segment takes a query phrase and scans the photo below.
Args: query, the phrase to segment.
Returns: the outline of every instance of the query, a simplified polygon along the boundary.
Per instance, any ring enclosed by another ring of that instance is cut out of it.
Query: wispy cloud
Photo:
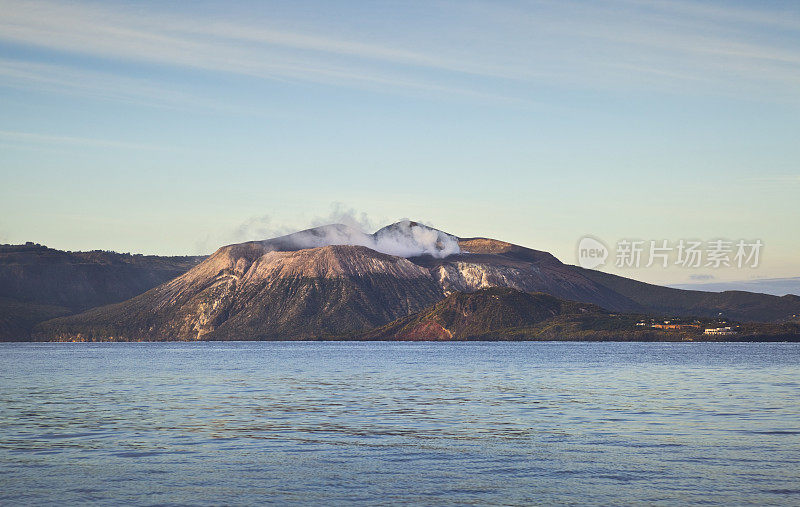
[[[272,80],[295,81],[395,92],[452,95],[481,100],[535,100],[536,86],[563,86],[606,89],[625,88],[727,92],[754,95],[766,100],[800,99],[800,48],[786,41],[800,34],[798,12],[776,12],[673,1],[539,2],[507,4],[473,2],[433,3],[418,8],[434,21],[408,25],[406,30],[384,30],[386,21],[359,20],[366,28],[329,24],[293,31],[277,27],[283,20],[276,16],[250,19],[205,16],[192,10],[184,13],[148,12],[102,3],[63,3],[44,0],[0,0],[0,40],[62,52],[126,61],[243,75]],[[10,75],[7,67],[1,78],[45,82],[40,73]],[[509,83],[497,87],[498,79]],[[778,28],[784,37],[772,34]],[[67,82],[80,82],[67,76]]]
[[[395,69],[377,70],[369,66],[376,62],[465,72],[469,71],[423,54],[384,46],[268,29],[249,25],[200,19],[189,16],[147,16],[94,4],[65,4],[43,1],[20,2],[13,0],[2,0],[0,6],[5,14],[0,20],[0,38],[8,41],[57,50],[117,59],[164,64],[246,75],[269,79],[310,81],[320,83],[381,88],[397,88],[478,96],[487,95],[474,90],[438,82]]]
[[[769,26],[769,27],[800,31],[800,12],[796,11],[796,6],[788,5],[788,9],[783,9],[771,12],[733,5],[728,2],[721,4],[690,2],[682,0],[619,0],[619,2],[643,8],[659,10],[687,18],[715,21],[719,27],[719,21],[746,25]]]
[[[97,71],[54,64],[0,58],[0,81],[4,86],[22,89],[36,88],[48,92],[76,95],[90,95],[94,98],[127,102],[137,104],[174,108],[183,106],[187,108],[202,105],[207,108],[214,107],[207,102],[181,91],[169,87],[152,80],[130,77],[114,73]]]
[[[800,79],[800,48],[787,42],[789,34],[775,35],[773,25],[779,22],[780,17],[767,15],[748,17],[749,11],[738,12],[734,9],[708,7],[700,9],[688,4],[668,2],[621,1],[566,3],[555,9],[527,9],[486,6],[483,16],[505,26],[508,33],[527,33],[531,49],[546,47],[552,51],[536,56],[537,64],[550,64],[560,79],[571,81],[578,73],[591,87],[606,83],[626,86],[642,84],[647,88],[662,89],[690,86],[699,91],[758,90],[765,99],[765,87],[797,98]],[[800,38],[800,23],[783,23],[785,30]],[[655,75],[659,78],[658,84],[650,78]],[[538,6],[553,4],[547,2],[538,2]],[[559,59],[554,64],[551,57]],[[746,27],[741,21],[747,19]]]

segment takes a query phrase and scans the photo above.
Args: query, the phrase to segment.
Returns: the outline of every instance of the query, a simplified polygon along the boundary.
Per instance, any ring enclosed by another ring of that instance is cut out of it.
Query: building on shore
[[[699,329],[700,327],[699,325],[691,324],[683,324],[665,323],[663,324],[654,324],[651,326],[652,328],[672,330],[691,329]]]
[[[708,328],[704,330],[704,335],[718,335],[716,336],[725,335],[734,335],[738,333],[729,326],[726,327]]]

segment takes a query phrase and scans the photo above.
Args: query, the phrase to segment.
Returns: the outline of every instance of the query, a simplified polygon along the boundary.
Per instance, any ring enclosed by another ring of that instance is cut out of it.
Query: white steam
[[[404,220],[395,224],[382,228],[373,234],[368,234],[350,225],[338,224],[322,226],[266,241],[265,245],[271,245],[279,249],[291,250],[336,245],[353,245],[364,246],[379,252],[400,257],[412,257],[426,255],[441,258],[460,252],[457,238],[438,230],[408,220]]]
[[[371,236],[374,242],[374,250],[388,254],[403,257],[410,257],[424,255],[430,255],[437,258],[442,258],[454,254],[461,253],[457,238],[438,230],[405,220],[381,229]]]

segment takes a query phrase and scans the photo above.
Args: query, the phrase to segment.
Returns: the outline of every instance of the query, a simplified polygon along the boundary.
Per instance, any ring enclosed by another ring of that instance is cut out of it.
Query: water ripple
[[[598,504],[797,504],[800,488],[800,346],[795,344],[465,343],[239,343],[77,344],[0,344],[0,504],[98,503],[140,505],[294,503],[327,505],[343,503],[494,504],[565,503]]]

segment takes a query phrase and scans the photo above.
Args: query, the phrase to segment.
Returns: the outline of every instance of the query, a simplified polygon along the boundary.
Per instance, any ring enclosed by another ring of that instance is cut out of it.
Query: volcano
[[[730,318],[751,321],[780,321],[800,312],[800,299],[742,292],[711,293],[667,288],[562,263],[552,254],[489,238],[463,238],[411,221],[401,221],[369,234],[341,224],[323,226],[272,239],[224,246],[181,276],[125,301],[39,324],[34,335],[40,339],[191,340],[333,339],[354,336],[417,312],[455,293],[468,293],[499,286],[525,293],[542,293],[564,300],[593,304],[608,311],[657,314],[715,316],[721,313]]]

